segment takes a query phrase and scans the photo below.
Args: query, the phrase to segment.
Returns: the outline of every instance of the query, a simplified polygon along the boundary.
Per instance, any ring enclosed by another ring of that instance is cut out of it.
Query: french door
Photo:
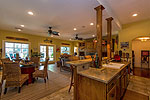
[[[54,52],[54,46],[52,45],[40,45],[40,50],[41,56],[40,61],[43,62],[44,62],[46,58],[49,58],[49,61],[54,61],[55,56],[53,55],[55,55]]]

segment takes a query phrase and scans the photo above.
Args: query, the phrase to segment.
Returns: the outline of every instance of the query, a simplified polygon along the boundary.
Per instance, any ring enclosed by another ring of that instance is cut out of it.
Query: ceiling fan
[[[49,26],[48,34],[49,36],[53,35],[60,36],[60,33],[56,31],[53,31],[51,26],[50,28]]]
[[[83,38],[78,37],[78,35],[77,33],[74,39],[75,40],[83,40]]]

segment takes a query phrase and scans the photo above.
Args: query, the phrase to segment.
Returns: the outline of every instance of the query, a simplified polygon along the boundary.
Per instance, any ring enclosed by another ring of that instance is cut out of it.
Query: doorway
[[[44,62],[46,58],[49,58],[49,62],[54,62],[55,60],[55,54],[54,49],[54,45],[40,45],[40,51],[41,57],[40,58],[40,62]]]
[[[147,36],[143,37],[138,37],[132,40],[132,51],[135,51],[133,52],[132,53],[133,56],[132,59],[136,59],[132,61],[132,64],[134,64],[133,71],[133,75],[135,75],[148,78],[150,77],[150,69],[149,71],[150,65],[149,66],[150,59],[149,61],[150,57],[150,53],[149,55],[150,47],[150,37],[145,37]]]

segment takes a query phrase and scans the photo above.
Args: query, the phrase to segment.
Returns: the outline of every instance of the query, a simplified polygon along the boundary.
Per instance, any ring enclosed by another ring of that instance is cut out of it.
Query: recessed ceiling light
[[[24,27],[24,25],[19,25],[22,27]]]
[[[144,37],[140,38],[137,38],[141,40],[145,39],[147,39],[145,40],[150,39],[150,37]]]
[[[95,35],[91,35],[94,37],[95,37]]]
[[[90,23],[91,26],[95,24],[94,23]]]
[[[77,30],[75,27],[73,30]]]
[[[29,11],[28,13],[29,15],[33,15],[33,12]]]
[[[132,16],[134,17],[138,15],[139,14],[133,14]]]
[[[23,31],[21,29],[17,29],[19,31]]]

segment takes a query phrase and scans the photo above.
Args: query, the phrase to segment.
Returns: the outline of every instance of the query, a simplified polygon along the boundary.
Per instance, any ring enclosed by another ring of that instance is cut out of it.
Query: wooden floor
[[[135,79],[137,78],[135,78],[131,80],[130,81],[128,88],[128,90],[126,92],[124,96],[123,100],[149,100],[149,95],[150,97],[149,93],[144,93],[148,91],[149,91],[149,86],[148,88],[149,81],[148,81],[150,77],[150,70],[145,68],[134,68],[133,71],[133,75],[135,76],[139,76],[139,78]],[[143,76],[145,79],[142,79]],[[129,90],[129,88],[130,88],[132,89]],[[148,95],[145,95],[146,94]]]
[[[48,72],[49,78],[46,83],[45,85],[44,80],[39,78],[40,79],[36,80],[34,84],[24,85],[22,88],[21,93],[17,93],[17,88],[8,88],[7,94],[6,95],[2,94],[1,99],[2,100],[38,100],[57,91],[69,85],[70,81],[70,72],[64,72],[66,71],[61,72],[60,73],[59,68],[56,67],[55,64],[52,64],[48,66]],[[3,86],[3,92],[4,90],[4,84]],[[41,68],[42,70],[42,67]]]
[[[134,91],[127,90],[123,99],[124,100],[149,100],[149,97],[145,95],[137,93],[138,92],[132,92]]]
[[[150,69],[146,68],[141,68],[143,69],[139,68],[135,67],[137,68],[133,68],[133,75],[139,76],[142,77],[150,78]]]

